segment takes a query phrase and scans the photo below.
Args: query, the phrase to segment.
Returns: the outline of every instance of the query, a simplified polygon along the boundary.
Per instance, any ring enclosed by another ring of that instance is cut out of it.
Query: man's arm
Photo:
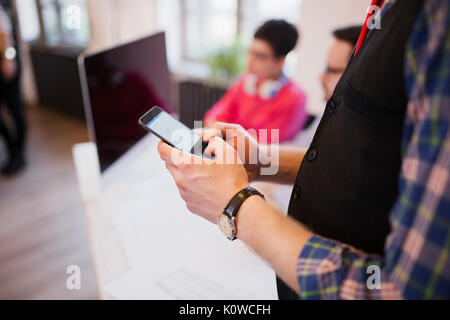
[[[295,291],[299,294],[299,288],[296,271],[296,267],[299,254],[308,240],[313,234],[302,225],[298,223],[294,220],[281,214],[271,207],[261,198],[257,196],[252,196],[243,203],[239,211],[237,222],[237,237],[252,247],[260,257],[269,263],[279,277]]]
[[[413,31],[407,54],[407,81],[409,100],[404,139],[404,155],[400,180],[400,193],[391,215],[392,231],[388,238],[384,255],[379,257],[359,252],[344,244],[314,235],[305,241],[308,231],[287,219],[279,222],[264,209],[260,199],[243,207],[239,217],[240,237],[252,246],[261,256],[269,261],[282,279],[300,293],[300,298],[309,299],[401,299],[448,299],[450,284],[449,272],[450,266],[449,254],[450,224],[450,107],[450,3],[442,0],[432,0],[426,2]],[[291,245],[300,252],[296,267],[298,283],[294,288],[294,270],[292,252],[284,246]],[[252,220],[259,215],[264,216],[271,224]],[[264,241],[264,235],[272,241]],[[260,246],[261,241],[266,247]]]
[[[217,136],[221,137],[237,151],[251,182],[252,180],[272,182],[283,184],[294,184],[300,165],[307,150],[293,147],[273,145],[259,145],[254,137],[240,125],[217,122],[212,128],[196,132],[202,136],[204,141],[208,141]],[[276,170],[270,170],[270,174],[265,174],[268,170],[263,170],[270,167]],[[205,150],[208,154],[209,149]]]
[[[362,253],[344,244],[312,234],[304,227],[289,218],[280,215],[259,197],[250,197],[242,206],[237,218],[238,237],[248,244],[264,259],[269,262],[280,277],[304,299],[391,299],[398,298],[421,299],[425,298],[448,299],[450,284],[449,276],[450,264],[449,256],[450,222],[450,107],[450,4],[443,0],[428,0],[420,14],[412,35],[407,54],[407,83],[409,98],[407,117],[405,121],[404,148],[399,195],[391,214],[392,231],[387,240],[385,252],[382,257]],[[237,170],[239,166],[221,168],[218,166],[205,173],[207,167],[201,166],[196,168],[190,166],[188,171],[184,168],[173,172],[176,181],[182,185],[183,197],[192,211],[213,221],[231,194],[246,184],[239,172],[231,173],[230,168]],[[223,183],[223,176],[228,176],[229,189],[220,185],[220,192],[213,190],[212,185]],[[232,182],[239,177],[240,187],[233,186]],[[228,146],[217,140],[216,148]],[[228,190],[226,197],[220,197],[224,190]],[[167,152],[162,152],[163,158],[168,159]]]
[[[249,180],[238,154],[234,148],[219,137],[211,138],[208,148],[214,149],[216,159],[202,158],[192,154],[184,153],[162,142],[157,146],[162,160],[166,162],[166,166],[174,179],[180,195],[190,211],[213,223],[217,223],[217,219],[221,214],[229,201],[237,192],[249,186]],[[248,244],[267,261],[271,264],[280,277],[298,291],[295,269],[298,254],[306,241],[312,234],[302,226],[274,209],[261,198],[252,196],[243,203],[237,216],[237,236]]]
[[[294,147],[284,146],[279,146],[279,148],[276,155],[272,155],[270,151],[270,146],[261,147],[261,152],[266,153],[267,157],[258,169],[258,173],[253,180],[271,182],[282,184],[294,184],[300,167],[307,150]],[[261,169],[264,167],[269,167],[272,166],[278,166],[278,170],[276,174],[272,175],[263,175]],[[264,149],[268,147],[268,151]]]

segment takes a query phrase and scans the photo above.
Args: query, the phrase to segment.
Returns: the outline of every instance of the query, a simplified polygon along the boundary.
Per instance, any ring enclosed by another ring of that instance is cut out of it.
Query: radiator
[[[226,89],[222,87],[211,85],[206,83],[189,80],[180,81],[178,85],[179,97],[179,116],[181,122],[190,128],[194,128],[194,121],[202,121],[206,112],[226,93]]]

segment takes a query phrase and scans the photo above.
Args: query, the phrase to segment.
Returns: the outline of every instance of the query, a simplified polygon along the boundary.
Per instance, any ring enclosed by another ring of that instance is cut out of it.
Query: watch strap
[[[223,212],[223,213],[231,219],[231,218],[235,217],[241,206],[244,202],[245,200],[254,195],[257,195],[265,199],[264,195],[255,189],[251,187],[248,187],[241,190],[233,196],[233,197],[225,208]]]

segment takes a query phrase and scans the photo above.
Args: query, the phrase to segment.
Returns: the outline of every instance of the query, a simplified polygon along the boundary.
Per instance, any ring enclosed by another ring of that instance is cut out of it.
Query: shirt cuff
[[[297,276],[300,289],[299,299],[339,299],[339,284],[343,278],[342,259],[344,252],[349,249],[336,242],[316,235],[311,237],[304,246],[297,262]]]

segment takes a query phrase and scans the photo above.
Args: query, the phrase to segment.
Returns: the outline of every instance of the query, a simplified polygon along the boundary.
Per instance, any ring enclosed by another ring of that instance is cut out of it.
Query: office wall
[[[156,0],[89,0],[87,1],[90,18],[91,38],[91,42],[88,51],[95,51],[110,47],[122,43],[147,35],[156,30]]]
[[[301,43],[298,49],[299,54],[298,69],[296,77],[297,82],[305,89],[309,96],[308,108],[310,113],[317,114],[322,114],[325,104],[319,78],[326,64],[327,50],[333,42],[331,32],[336,28],[350,25],[363,24],[370,1],[366,0],[303,0],[299,25],[302,34]]]

